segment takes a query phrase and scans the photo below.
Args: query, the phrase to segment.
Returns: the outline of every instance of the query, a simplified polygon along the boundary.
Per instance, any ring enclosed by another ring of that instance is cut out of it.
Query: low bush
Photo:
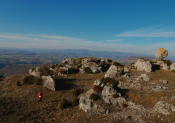
[[[108,62],[112,62],[112,60],[110,59],[108,59]]]
[[[64,64],[68,64],[68,61],[65,61]]]
[[[89,62],[93,62],[95,61],[91,59],[90,61],[89,59]]]
[[[66,74],[68,72],[66,70],[62,69],[59,71],[63,74]]]
[[[63,64],[59,64],[58,67],[64,67],[64,65]]]
[[[61,109],[67,108],[70,104],[68,100],[64,99],[60,102],[60,105],[59,105]]]
[[[117,94],[113,94],[112,97],[115,98],[119,97],[119,95]]]
[[[17,86],[21,86],[21,82],[18,81],[16,82]]]
[[[41,67],[37,70],[41,72],[41,75],[47,75],[45,76],[50,75],[51,75],[51,72],[48,66],[49,65],[44,64],[42,65],[41,66]]]
[[[77,98],[82,92],[83,94],[84,90],[85,89],[77,88],[76,88],[73,92]]]
[[[122,65],[118,62],[113,62],[113,65],[117,66],[121,66]]]
[[[49,67],[51,67],[53,69],[57,66],[53,64]]]
[[[23,78],[23,84],[27,84],[28,85],[32,84],[41,85],[43,84],[42,79],[34,76],[33,75],[29,75]]]
[[[77,66],[78,70],[82,65],[80,64],[78,64]]]
[[[172,64],[172,61],[168,60],[167,59],[165,63],[169,66]]]
[[[129,65],[131,66],[136,63],[133,62]]]
[[[101,59],[98,59],[96,63],[100,63],[101,61]]]
[[[174,73],[175,73],[175,70],[170,71]]]
[[[95,100],[99,99],[97,98],[99,97],[95,94],[94,93],[90,94],[90,99]]]
[[[124,103],[123,102],[122,107],[126,108],[128,105]]]
[[[79,99],[76,97],[75,96],[72,102],[72,106],[78,106],[79,102]]]
[[[89,67],[85,67],[84,70],[86,73],[91,74],[92,72],[92,71]]]
[[[100,80],[104,83],[107,84],[108,83],[114,85],[112,86],[117,86],[118,84],[118,82],[114,79],[108,77],[104,78],[104,77]]]
[[[93,89],[95,92],[102,93],[100,92],[104,89],[102,87],[94,85]]]

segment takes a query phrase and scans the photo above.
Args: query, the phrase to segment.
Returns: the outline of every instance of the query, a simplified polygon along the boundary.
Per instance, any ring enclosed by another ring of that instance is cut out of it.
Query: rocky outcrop
[[[168,65],[164,63],[163,66],[163,68],[161,68],[168,71],[169,70],[169,66]]]
[[[43,80],[43,85],[48,88],[54,91],[55,91],[55,83],[54,79],[50,76],[41,76],[42,82]]]
[[[175,106],[174,106],[171,104],[169,104],[163,101],[160,101],[156,103],[153,110],[155,113],[161,113],[166,115],[170,115],[171,113],[175,111]]]
[[[170,70],[173,71],[171,70],[175,70],[175,63],[172,63],[170,66]]]
[[[123,103],[127,103],[126,102],[125,98],[120,97],[121,95],[122,94],[118,93],[117,92],[113,87],[112,85],[104,85],[104,83],[103,83],[99,80],[95,80],[94,83],[94,85],[102,87],[103,89],[101,93],[99,93],[99,98],[100,96],[102,100],[103,99],[105,103],[112,104],[115,106],[121,107]],[[96,93],[92,88],[85,93],[81,94],[78,96],[79,100],[79,106],[78,104],[79,109],[84,110],[86,112],[91,111],[98,112],[99,109],[101,112],[102,113],[107,113],[108,115],[109,111],[109,110],[104,108],[103,106],[99,105],[97,105],[91,98],[90,100],[90,96],[92,93]],[[113,94],[118,94],[119,97],[115,98],[112,97]]]
[[[152,70],[152,64],[148,61],[144,61],[144,59],[138,59],[136,63],[134,65],[136,69],[142,71],[151,72]]]
[[[29,73],[30,75],[33,71],[33,69],[29,69]]]
[[[117,66],[113,65],[111,65],[104,77],[107,78],[105,77],[114,78],[120,76],[121,76],[122,72],[118,70]]]
[[[165,58],[168,56],[168,51],[163,48],[160,48],[156,51],[155,56],[160,59]]]

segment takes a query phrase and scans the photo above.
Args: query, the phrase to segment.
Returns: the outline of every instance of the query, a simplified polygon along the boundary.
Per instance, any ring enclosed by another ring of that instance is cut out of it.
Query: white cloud
[[[117,39],[115,40],[105,40],[108,42],[112,42],[121,41],[125,39]]]
[[[121,37],[171,37],[175,38],[175,26],[166,28],[160,28],[160,26],[153,26],[155,27],[148,28],[144,28],[132,31],[130,31],[124,32],[116,35],[114,36]]]
[[[90,50],[109,51],[123,52],[134,53],[140,53],[154,55],[158,48],[162,47],[168,50],[170,56],[175,56],[175,47],[174,49],[175,43],[173,42],[161,43],[149,45],[143,45],[123,44],[119,44],[114,41],[114,42],[109,43],[90,41],[86,41],[81,39],[68,37],[60,36],[40,35],[31,35],[33,34],[27,35],[7,34],[0,34],[0,39],[1,37],[0,44],[1,42],[1,47],[7,47],[26,48],[35,48],[54,49],[86,49]],[[14,39],[14,42],[13,43],[9,43],[6,39],[10,39],[13,41]],[[16,40],[20,40],[25,42],[19,44]],[[120,39],[115,39],[118,40]]]

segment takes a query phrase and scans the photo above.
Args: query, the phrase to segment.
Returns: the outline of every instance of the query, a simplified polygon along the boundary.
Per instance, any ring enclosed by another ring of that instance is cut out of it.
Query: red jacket
[[[41,98],[43,94],[42,92],[39,92],[38,95],[39,98]],[[41,93],[41,94],[40,95],[40,93]]]

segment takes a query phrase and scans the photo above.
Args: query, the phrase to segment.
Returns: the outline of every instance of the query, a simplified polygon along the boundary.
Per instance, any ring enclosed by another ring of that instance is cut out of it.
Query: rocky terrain
[[[127,66],[121,64],[110,59],[98,59],[94,57],[69,58],[58,64],[42,65],[37,67],[34,69],[29,69],[29,74],[25,74],[16,76],[11,76],[4,78],[0,81],[0,98],[2,102],[0,106],[1,112],[0,121],[3,122],[74,122],[81,122],[115,122],[138,123],[155,122],[153,123],[162,122],[174,122],[175,113],[175,97],[174,93],[175,89],[175,63],[169,60],[164,60],[163,58],[167,57],[168,53],[165,49],[159,49],[156,53],[157,60],[147,60],[143,58],[139,58],[136,63],[133,63]],[[42,89],[45,95],[43,98],[43,103],[39,105],[36,104],[37,98],[36,99],[37,93]]]

